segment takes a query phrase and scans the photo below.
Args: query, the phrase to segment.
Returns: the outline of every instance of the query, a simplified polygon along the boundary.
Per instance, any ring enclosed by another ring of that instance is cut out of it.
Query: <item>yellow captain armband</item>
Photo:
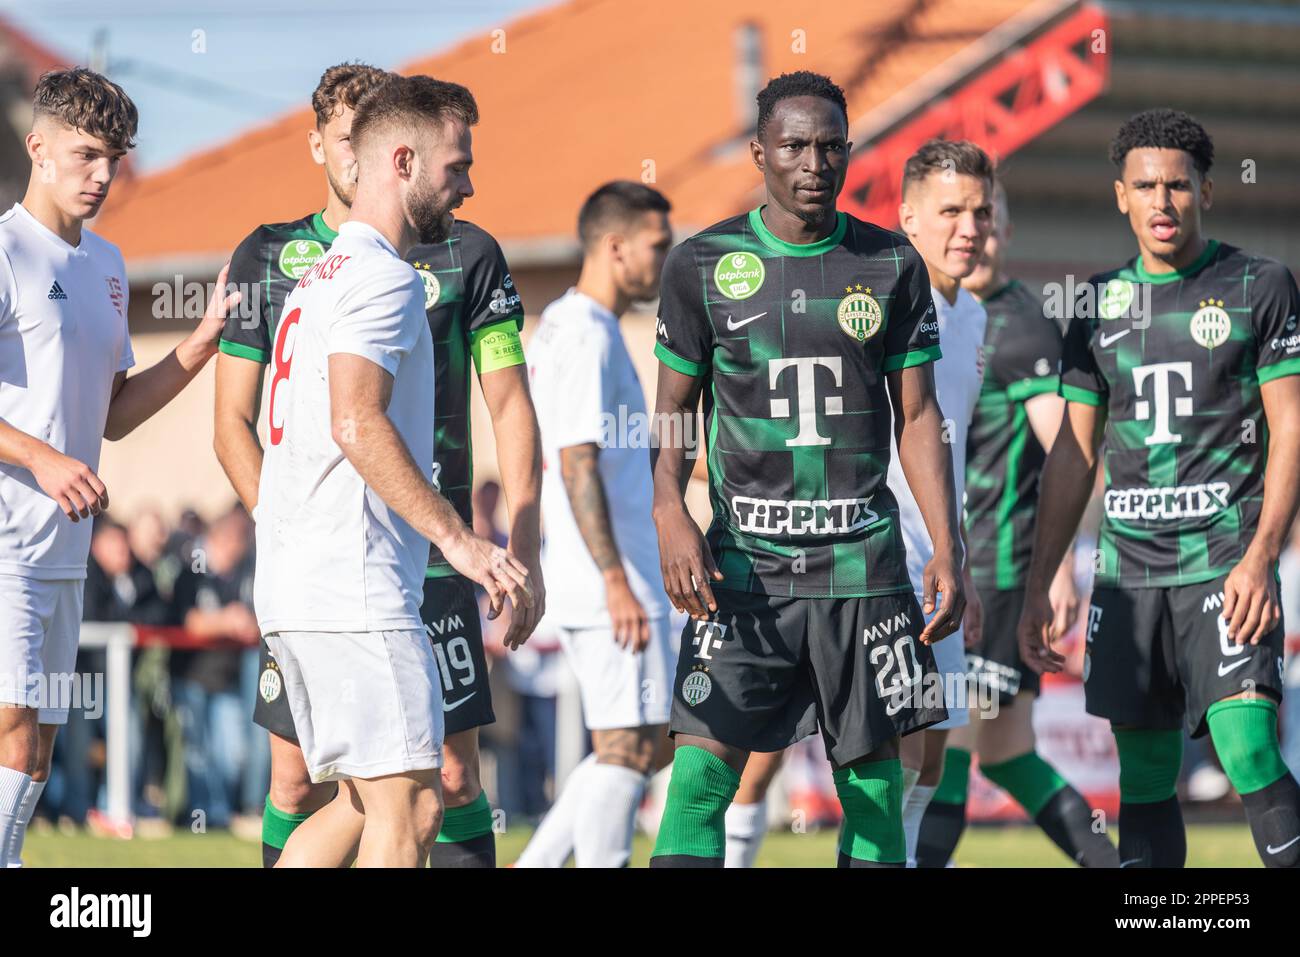
[[[471,332],[470,341],[471,353],[476,370],[480,376],[491,372],[521,364],[525,361],[518,325],[514,320],[497,323]]]

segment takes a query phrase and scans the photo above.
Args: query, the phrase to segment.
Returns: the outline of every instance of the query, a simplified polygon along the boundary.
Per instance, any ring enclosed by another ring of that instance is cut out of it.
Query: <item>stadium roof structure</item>
[[[914,129],[925,101],[948,101],[960,88],[1010,54],[1024,61],[1023,43],[1082,8],[1078,0],[886,0],[861,5],[820,4],[794,8],[781,0],[711,3],[678,0],[636,5],[613,0],[571,0],[510,21],[501,30],[477,35],[445,51],[401,66],[403,73],[426,73],[463,83],[475,93],[483,120],[474,132],[474,195],[462,213],[496,235],[515,267],[576,262],[576,211],[587,194],[606,179],[647,177],[670,197],[679,229],[700,228],[754,204],[760,183],[748,157],[756,94],[769,76],[805,68],[828,74],[845,88],[860,160],[877,137]],[[304,108],[115,191],[95,229],[121,247],[133,279],[141,282],[195,269],[213,271],[257,223],[295,218],[323,203],[322,178],[310,159],[304,138],[314,116]],[[1071,110],[1089,90],[1085,84],[1072,92]]]

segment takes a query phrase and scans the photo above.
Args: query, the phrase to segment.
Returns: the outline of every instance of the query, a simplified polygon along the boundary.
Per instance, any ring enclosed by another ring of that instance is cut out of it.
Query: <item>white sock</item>
[[[21,856],[26,831],[47,782],[32,780],[28,786],[11,830],[6,855],[6,868],[19,868],[23,866]]]
[[[558,868],[564,866],[574,848],[574,832],[575,812],[587,771],[596,764],[596,756],[593,752],[577,765],[565,781],[558,797],[541,822],[515,865],[519,868]]]
[[[725,814],[726,847],[724,867],[732,868],[752,868],[757,855],[767,831],[767,801],[765,796],[760,802],[749,804],[731,803]]]
[[[916,868],[916,850],[920,827],[926,810],[937,788],[936,786],[923,786],[915,783],[905,801],[903,807],[903,823],[907,853],[907,867]]]
[[[575,867],[625,868],[630,858],[636,812],[646,788],[647,777],[637,771],[619,765],[596,763],[587,771],[576,809],[574,831],[574,847]]]
[[[6,868],[8,864],[8,850],[13,830],[21,814],[21,809],[28,789],[32,782],[31,776],[11,768],[0,766],[0,868]]]

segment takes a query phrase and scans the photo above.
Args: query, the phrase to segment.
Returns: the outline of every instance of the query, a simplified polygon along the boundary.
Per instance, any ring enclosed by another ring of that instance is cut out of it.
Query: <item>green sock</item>
[[[959,805],[965,803],[968,795],[969,773],[971,761],[971,752],[961,748],[950,747],[945,750],[944,767],[940,782],[932,798],[932,802]]]
[[[310,813],[289,813],[280,810],[273,805],[268,794],[264,807],[262,834],[262,842],[271,847],[282,850],[295,829],[310,817]]]
[[[1217,754],[1230,781],[1240,794],[1249,794],[1267,787],[1289,773],[1280,751],[1277,732],[1277,702],[1262,696],[1249,699],[1232,699],[1215,702],[1207,711],[1207,721]]]
[[[839,850],[848,857],[858,860],[889,863],[903,862],[906,858],[906,844],[902,821],[902,786],[903,770],[900,760],[896,759],[862,763],[835,771],[833,777],[844,814]]]
[[[739,786],[741,776],[720,758],[698,747],[688,745],[676,748],[665,808],[653,853],[655,857],[677,855],[705,858],[723,858],[725,854],[725,813]]]
[[[462,843],[492,832],[493,821],[492,810],[485,793],[481,790],[478,797],[467,805],[445,809],[441,829],[436,839],[436,843]]]
[[[1175,796],[1182,755],[1182,730],[1113,729],[1120,765],[1119,785],[1122,802],[1132,804],[1153,804],[1167,801]]]
[[[981,771],[988,779],[1011,795],[1026,811],[1034,819],[1052,797],[1068,783],[1035,751],[1031,751],[1002,763],[981,766]]]

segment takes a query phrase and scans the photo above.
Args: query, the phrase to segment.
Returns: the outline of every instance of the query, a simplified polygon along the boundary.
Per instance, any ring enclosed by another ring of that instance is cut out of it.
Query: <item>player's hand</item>
[[[227,279],[231,263],[226,263],[218,275],[213,293],[210,297],[205,313],[199,324],[188,338],[189,351],[198,362],[204,362],[217,352],[219,341],[225,326],[228,313],[243,297],[239,291],[227,292]]]
[[[960,560],[955,552],[936,552],[923,570],[923,590],[922,603],[923,611],[927,616],[936,612],[919,636],[920,641],[925,644],[932,644],[954,633],[961,626],[966,606],[966,597],[962,577]],[[941,600],[936,602],[936,595],[941,595]]]
[[[1041,588],[1028,588],[1026,592],[1025,602],[1017,629],[1017,635],[1021,659],[1037,674],[1061,672],[1065,664],[1065,657],[1051,647],[1054,639],[1054,614],[1049,600]]]
[[[1246,554],[1225,579],[1222,617],[1228,622],[1228,636],[1239,645],[1255,645],[1278,625],[1281,615],[1276,583],[1272,570],[1272,563],[1258,557],[1248,549]]]
[[[1079,597],[1073,573],[1072,562],[1067,559],[1058,569],[1048,593],[1049,601],[1053,616],[1053,635],[1057,640],[1067,634],[1077,621],[1080,609]]]
[[[485,589],[489,602],[488,620],[494,620],[499,616],[507,598],[515,608],[531,608],[534,603],[534,595],[528,569],[516,558],[500,547],[465,528],[447,544],[439,543],[446,558],[456,570]]]
[[[79,460],[63,454],[43,443],[33,455],[29,469],[41,489],[57,503],[67,517],[76,524],[80,519],[98,515],[108,508],[109,501],[106,487],[93,470]]]
[[[615,641],[621,648],[640,653],[649,642],[650,632],[649,620],[644,608],[630,588],[622,567],[605,572],[606,603],[612,621]]]
[[[718,609],[710,584],[711,581],[723,581],[723,576],[714,563],[706,542],[698,527],[683,507],[662,511],[656,511],[654,516],[658,537],[664,586],[670,600],[677,610],[686,612],[696,619],[706,619]]]
[[[969,649],[978,646],[982,638],[984,619],[984,611],[981,599],[967,567],[963,571],[963,581],[967,602],[963,620],[964,647]]]
[[[531,607],[511,604],[510,622],[501,642],[507,648],[515,650],[522,646],[535,630],[545,611],[545,587],[542,575],[539,550],[535,547],[516,553],[512,542],[507,548],[528,571],[528,576],[534,599]]]

